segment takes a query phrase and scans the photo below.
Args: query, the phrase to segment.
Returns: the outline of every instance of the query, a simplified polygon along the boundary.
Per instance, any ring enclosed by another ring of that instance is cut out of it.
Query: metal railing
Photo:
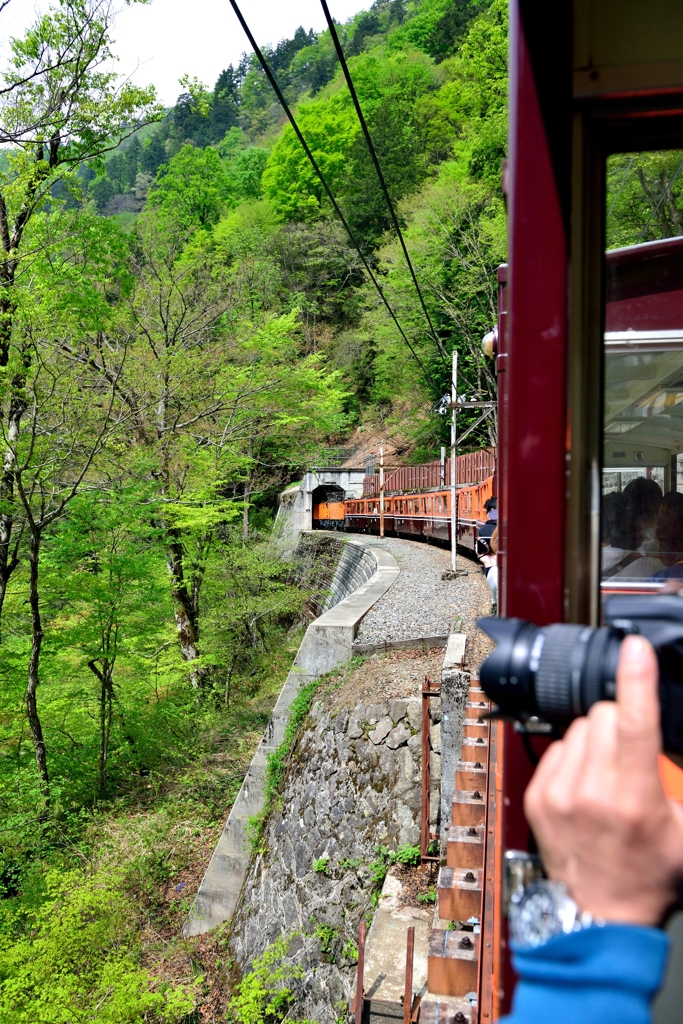
[[[450,486],[451,475],[451,461],[448,457],[442,461],[436,460],[422,465],[401,467],[393,469],[385,467],[384,473],[385,479],[384,494],[411,493],[417,491],[436,490]],[[485,449],[458,456],[456,460],[456,486],[480,484],[495,473],[496,463],[495,449]],[[380,494],[380,478],[379,473],[364,476],[363,487],[363,497]]]

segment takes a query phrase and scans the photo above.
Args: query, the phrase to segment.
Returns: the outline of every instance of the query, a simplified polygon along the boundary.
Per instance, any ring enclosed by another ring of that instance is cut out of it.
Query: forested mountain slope
[[[447,0],[381,1],[339,30],[436,333],[430,334],[389,218],[328,33],[298,32],[268,54],[281,85],[415,352],[402,340],[326,201],[262,73],[251,57],[222,73],[212,91],[193,81],[170,113],[159,108],[153,91],[119,82],[111,68],[110,9],[105,0],[59,0],[22,39],[13,41],[0,102],[0,582],[0,1016],[7,1024],[221,1020],[227,1004],[219,938],[180,944],[179,925],[298,643],[307,588],[294,586],[270,539],[276,495],[320,450],[346,443],[354,430],[379,430],[396,438],[411,457],[431,456],[440,443],[443,420],[431,410],[448,385],[451,350],[459,348],[465,391],[488,396],[494,386],[478,346],[495,315],[495,268],[505,254],[500,164],[505,149],[506,5]]]
[[[301,29],[267,53],[269,63],[348,222],[386,284],[387,294],[422,366],[416,362],[362,271],[360,259],[335,215],[255,56],[247,55],[220,75],[212,90],[184,79],[187,90],[160,124],[131,136],[104,163],[96,177],[91,164],[80,169],[81,183],[101,213],[116,215],[129,228],[137,210],[188,200],[190,182],[194,202],[211,202],[190,214],[233,240],[235,262],[256,261],[262,274],[268,266],[268,287],[256,286],[262,310],[287,309],[296,301],[306,335],[351,385],[345,408],[359,421],[398,429],[406,451],[419,460],[445,439],[444,422],[429,412],[448,385],[450,352],[455,345],[462,351],[466,386],[485,394],[495,385],[478,353],[478,341],[495,320],[494,270],[505,254],[504,217],[500,185],[506,133],[506,5],[460,0],[423,0],[419,3],[379,0],[369,9],[338,29],[392,199],[397,204],[437,336],[432,337],[394,236],[390,216],[327,30],[317,36]],[[474,443],[493,439],[484,431]],[[177,178],[183,181],[183,196],[177,193]]]

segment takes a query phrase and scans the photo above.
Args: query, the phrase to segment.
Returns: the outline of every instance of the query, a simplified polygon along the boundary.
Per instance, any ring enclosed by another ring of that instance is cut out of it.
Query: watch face
[[[509,928],[511,940],[525,947],[534,947],[542,945],[564,930],[557,896],[547,884],[535,883],[525,891],[520,901],[511,907],[509,917]]]

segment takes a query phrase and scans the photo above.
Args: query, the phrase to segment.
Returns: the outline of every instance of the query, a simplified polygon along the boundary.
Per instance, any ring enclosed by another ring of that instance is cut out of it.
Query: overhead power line
[[[248,39],[250,44],[274,91],[304,151],[323,187],[336,213],[343,225],[367,272],[400,334],[426,378],[438,391],[438,386],[418,356],[400,324],[365,256],[338,204],[313,154],[303,136],[266,59],[257,44],[241,12],[236,0],[229,1]]]
[[[335,48],[366,142],[397,235],[426,319],[431,333],[443,360],[447,359],[441,340],[435,330],[425,303],[407,248],[395,210],[359,101],[330,11],[326,0],[320,0]]]

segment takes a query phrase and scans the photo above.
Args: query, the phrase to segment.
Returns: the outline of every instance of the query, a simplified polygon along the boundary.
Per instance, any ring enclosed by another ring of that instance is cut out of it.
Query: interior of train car
[[[606,254],[606,288],[604,358],[604,439],[602,481],[601,558],[601,586],[603,593],[657,591],[669,577],[683,577],[683,332],[683,237],[673,237],[610,250]],[[651,234],[661,233],[662,225],[649,228]]]

